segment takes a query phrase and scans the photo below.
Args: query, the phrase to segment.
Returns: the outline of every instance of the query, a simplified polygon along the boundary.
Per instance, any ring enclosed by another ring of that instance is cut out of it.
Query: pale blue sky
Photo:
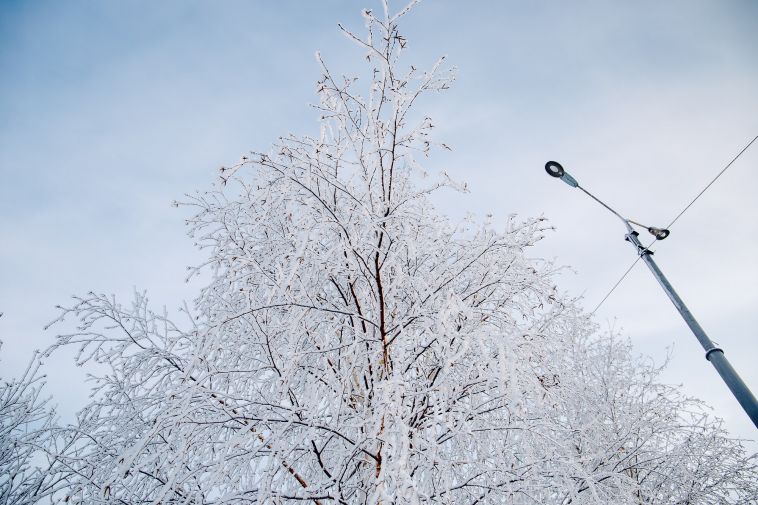
[[[202,259],[184,232],[184,211],[171,208],[169,202],[215,181],[215,169],[252,149],[265,150],[279,134],[316,132],[316,114],[309,107],[320,72],[313,55],[319,49],[332,67],[347,74],[362,70],[362,53],[337,32],[337,21],[361,28],[361,7],[381,8],[376,1],[26,1],[4,0],[0,7],[0,299],[3,373],[17,371],[32,349],[48,346],[54,335],[41,330],[71,294],[92,290],[116,293],[126,300],[133,286],[150,291],[153,299],[171,309],[196,292],[200,284],[183,282],[185,267]],[[544,214],[558,227],[534,252],[574,267],[578,273],[561,277],[562,287],[584,295],[590,310],[634,259],[619,223],[585,198],[543,174],[544,161],[556,158],[590,189],[641,221],[666,224],[758,131],[758,3],[751,1],[471,1],[425,0],[403,25],[410,42],[406,63],[427,66],[444,53],[459,70],[459,80],[450,92],[420,105],[436,120],[438,138],[455,149],[432,157],[426,167],[469,181],[471,195],[445,194],[436,199],[442,211],[456,216],[468,210],[502,219],[512,211],[525,216]],[[758,390],[757,285],[758,146],[753,148],[680,220],[667,241],[658,245],[656,258],[702,323],[754,390]],[[667,346],[676,341],[674,360],[664,378],[711,402],[735,434],[753,438],[755,433],[648,272],[640,264],[597,314],[601,324],[615,317],[639,349],[661,359]],[[51,391],[65,402],[63,412],[73,411],[86,394],[79,373],[59,360],[51,364]]]

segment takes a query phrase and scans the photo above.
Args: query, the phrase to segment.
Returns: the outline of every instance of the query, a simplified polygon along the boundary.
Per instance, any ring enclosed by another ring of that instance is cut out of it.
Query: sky
[[[376,0],[264,1],[133,0],[128,2],[4,0],[0,5],[0,335],[0,377],[19,374],[33,351],[52,344],[57,328],[42,329],[74,295],[94,291],[114,294],[127,303],[134,289],[146,290],[155,304],[172,311],[199,291],[203,280],[185,283],[186,268],[204,260],[185,233],[187,211],[170,203],[216,182],[218,166],[231,163],[250,150],[265,151],[281,134],[316,134],[315,83],[320,76],[314,53],[319,50],[331,68],[346,75],[362,71],[363,52],[338,33],[337,21],[360,31],[362,7],[382,9]],[[634,220],[664,226],[758,133],[758,3],[750,1],[478,1],[426,0],[400,25],[409,42],[405,63],[428,68],[442,54],[459,70],[452,90],[421,103],[419,108],[435,120],[437,139],[454,148],[423,161],[431,172],[444,170],[469,184],[469,194],[447,192],[434,197],[439,210],[452,216],[493,214],[495,224],[514,212],[523,217],[544,215],[555,228],[529,254],[567,266],[558,284],[592,310],[636,258],[620,222],[588,198],[544,173],[544,162],[556,159],[588,189]],[[712,339],[717,341],[747,384],[758,392],[758,237],[758,141],[676,223],[669,238],[654,245],[655,259]],[[616,328],[629,338],[637,351],[661,363],[671,354],[662,379],[709,403],[733,436],[755,440],[757,432],[707,361],[698,344],[641,261],[594,315],[601,329]],[[71,353],[64,352],[47,361],[48,391],[65,419],[83,405],[88,393],[83,371],[71,365]]]

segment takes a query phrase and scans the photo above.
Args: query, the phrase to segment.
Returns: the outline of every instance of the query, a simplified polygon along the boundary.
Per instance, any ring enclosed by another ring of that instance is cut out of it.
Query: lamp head
[[[649,233],[651,233],[658,240],[662,240],[669,236],[670,232],[668,229],[664,229],[653,227],[648,227],[647,229]]]
[[[548,174],[554,177],[559,178],[563,176],[565,172],[561,164],[557,162],[553,161],[548,161],[545,165],[545,169]]]
[[[547,173],[553,177],[558,178],[570,186],[574,188],[579,186],[577,181],[569,174],[565,171],[560,163],[553,161],[548,161],[545,165],[545,169]]]

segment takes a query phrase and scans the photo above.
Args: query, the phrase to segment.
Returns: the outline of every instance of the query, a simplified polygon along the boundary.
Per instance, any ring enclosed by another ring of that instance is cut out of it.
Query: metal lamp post
[[[579,189],[619,218],[625,225],[627,232],[625,239],[634,247],[636,252],[645,263],[674,305],[705,351],[705,358],[712,364],[754,424],[758,429],[758,402],[748,387],[742,380],[726,358],[722,349],[710,339],[666,278],[652,258],[653,252],[643,245],[638,238],[639,234],[631,225],[636,225],[646,229],[659,240],[665,239],[669,234],[669,230],[644,225],[623,217],[617,212],[585,189],[555,161],[550,161],[545,164],[545,169],[549,175],[560,179],[570,186]]]

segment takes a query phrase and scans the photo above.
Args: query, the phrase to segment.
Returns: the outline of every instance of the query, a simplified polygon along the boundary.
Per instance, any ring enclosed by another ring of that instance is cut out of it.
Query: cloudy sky
[[[313,52],[320,49],[332,69],[349,74],[361,68],[363,53],[338,33],[337,21],[360,30],[362,7],[381,8],[375,0],[265,1],[4,1],[0,7],[0,307],[1,376],[17,374],[34,350],[51,344],[55,330],[41,330],[72,294],[96,290],[128,299],[133,289],[146,289],[156,304],[172,310],[199,290],[199,282],[184,283],[187,266],[203,260],[184,233],[185,210],[171,208],[170,201],[214,183],[217,167],[236,160],[250,149],[265,150],[280,134],[317,132],[317,114],[310,108],[319,71]],[[581,194],[544,174],[544,161],[556,159],[589,189],[633,219],[665,226],[758,131],[758,3],[751,1],[477,1],[427,0],[405,21],[404,32],[411,42],[405,61],[423,68],[445,53],[460,72],[456,87],[420,105],[435,119],[437,136],[454,150],[426,160],[429,171],[444,170],[470,184],[470,194],[445,193],[436,198],[441,211],[456,216],[468,211],[502,220],[509,214],[547,216],[556,228],[531,253],[571,267],[558,281],[565,290],[583,296],[586,309],[592,310],[635,258],[619,221]],[[674,226],[670,238],[654,247],[658,262],[702,324],[750,386],[758,391],[758,224],[758,145],[753,145]],[[711,367],[694,338],[641,262],[595,314],[600,326],[621,328],[639,350],[660,362],[673,347],[671,362],[662,378],[707,401],[734,435],[756,439],[756,431]],[[49,391],[61,402],[61,413],[68,417],[87,399],[83,376],[62,354],[49,363]]]

